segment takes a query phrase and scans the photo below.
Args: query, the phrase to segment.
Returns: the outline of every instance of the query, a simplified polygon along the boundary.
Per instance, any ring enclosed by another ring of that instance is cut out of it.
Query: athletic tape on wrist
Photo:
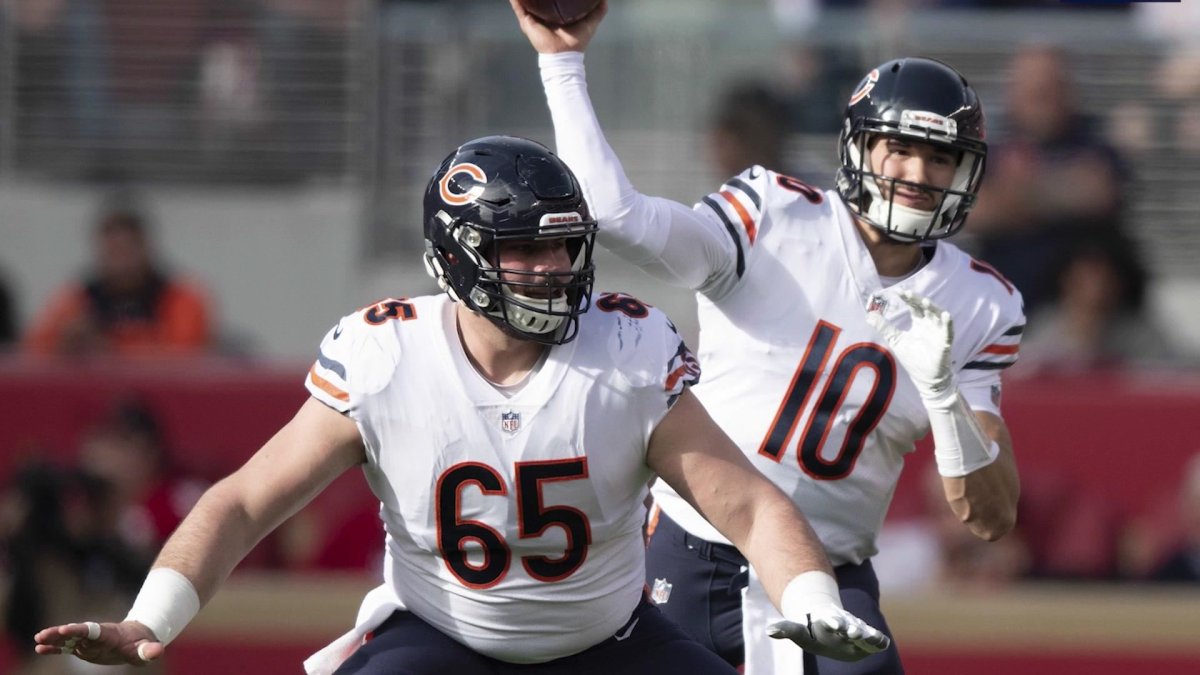
[[[962,396],[955,389],[953,398],[944,406],[927,406],[934,443],[934,456],[940,476],[953,478],[962,477],[992,463],[999,454],[999,445],[986,437],[975,416]]]
[[[200,610],[199,598],[193,585],[185,576],[173,569],[165,567],[151,569],[125,620],[135,620],[149,628],[164,646],[170,643]]]
[[[781,597],[780,610],[785,619],[799,623],[806,623],[808,613],[827,608],[830,603],[841,610],[842,606],[837,582],[832,575],[822,571],[814,570],[798,575],[788,582]]]

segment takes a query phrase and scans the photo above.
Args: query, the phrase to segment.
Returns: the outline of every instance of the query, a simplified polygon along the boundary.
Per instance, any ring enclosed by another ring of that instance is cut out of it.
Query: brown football
[[[555,26],[564,26],[575,22],[585,17],[599,4],[600,0],[519,0],[520,4],[529,12],[547,24]]]

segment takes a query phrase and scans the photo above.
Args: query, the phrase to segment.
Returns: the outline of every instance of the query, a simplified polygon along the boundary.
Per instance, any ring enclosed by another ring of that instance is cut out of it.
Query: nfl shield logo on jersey
[[[888,301],[884,296],[876,294],[871,296],[868,303],[867,312],[881,312],[885,311],[888,305]]]
[[[520,429],[521,423],[521,413],[511,411],[502,413],[501,418],[501,427],[503,431],[510,433],[515,433]]]
[[[656,578],[653,584],[650,597],[653,602],[659,605],[666,604],[669,600],[673,585],[665,579],[660,578]]]

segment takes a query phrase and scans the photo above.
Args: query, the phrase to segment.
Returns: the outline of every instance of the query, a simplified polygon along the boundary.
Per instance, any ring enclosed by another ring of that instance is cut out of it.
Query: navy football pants
[[[729,545],[715,544],[689,534],[660,511],[647,553],[647,583],[654,589],[657,579],[671,584],[669,601],[657,607],[695,639],[734,666],[740,666],[744,659],[741,612],[741,593],[748,583],[747,562],[737,549]],[[859,565],[842,565],[835,569],[844,608],[891,637],[891,632],[880,610],[878,581],[869,560]],[[899,675],[904,672],[894,640],[890,649],[857,662],[846,663],[805,653],[804,675]]]
[[[375,631],[372,638],[360,648],[336,671],[335,675],[688,675],[734,675],[736,671],[689,637],[677,626],[664,617],[654,605],[643,599],[626,624],[612,637],[580,653],[541,664],[517,665],[489,658],[469,649],[409,612],[396,612]]]

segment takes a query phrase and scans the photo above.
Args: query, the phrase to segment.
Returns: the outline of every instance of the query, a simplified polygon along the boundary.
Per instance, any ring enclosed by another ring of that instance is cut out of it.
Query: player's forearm
[[[1019,493],[1019,479],[1007,431],[994,432],[993,440],[999,445],[999,453],[994,461],[961,477],[942,477],[944,494],[952,510],[974,535],[988,541],[995,541],[1012,530],[1016,522]]]
[[[181,573],[193,584],[202,604],[207,603],[235,567],[275,525],[263,518],[256,519],[250,515],[235,490],[235,477],[230,477],[216,484],[205,493],[167,542],[154,563],[154,567],[168,567]]]
[[[542,54],[539,59],[544,87],[555,129],[557,152],[576,174],[583,185],[593,216],[601,223],[597,239],[605,248],[656,277],[671,284],[696,289],[704,285],[729,257],[723,250],[728,238],[725,232],[715,232],[704,218],[685,205],[639,193],[629,180],[618,157],[604,135],[588,94],[582,52],[567,52],[559,54]]]
[[[227,479],[206,492],[168,541],[145,580],[126,618],[147,628],[164,647],[177,637],[213,595],[221,582],[252,546],[242,543],[254,538],[249,534],[254,528],[251,518],[245,517],[246,511],[238,507],[235,494]],[[149,658],[139,649],[138,655],[145,659]]]
[[[764,479],[763,486],[755,490],[756,498],[747,511],[751,516],[743,523],[735,523],[728,532],[723,531],[754,566],[768,597],[780,609],[784,590],[790,581],[805,572],[818,571],[832,575],[832,567],[817,536],[803,515],[785,495]]]

